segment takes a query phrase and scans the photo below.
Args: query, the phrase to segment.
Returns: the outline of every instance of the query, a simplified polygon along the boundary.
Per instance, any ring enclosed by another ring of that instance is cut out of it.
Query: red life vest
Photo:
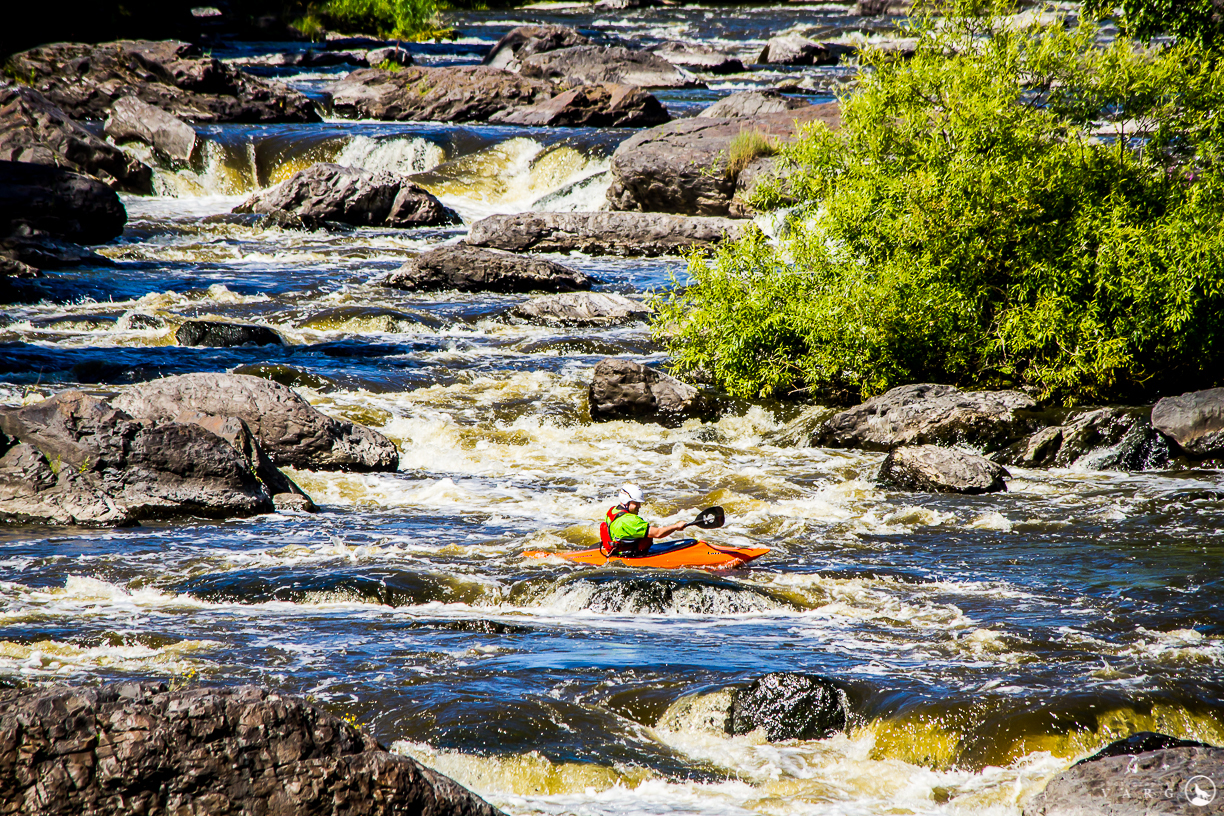
[[[606,520],[600,524],[601,551],[605,557],[609,557],[618,552],[622,552],[627,549],[634,553],[643,552],[649,548],[654,540],[648,537],[636,539],[612,539],[610,532],[610,524],[620,517],[630,512],[618,504],[607,511]]]

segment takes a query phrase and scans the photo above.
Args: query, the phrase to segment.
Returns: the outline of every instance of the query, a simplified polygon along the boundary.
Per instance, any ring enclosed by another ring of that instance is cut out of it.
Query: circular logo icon
[[[1187,800],[1192,805],[1200,807],[1209,805],[1216,797],[1217,789],[1213,780],[1207,776],[1197,775],[1187,780],[1184,787]]]

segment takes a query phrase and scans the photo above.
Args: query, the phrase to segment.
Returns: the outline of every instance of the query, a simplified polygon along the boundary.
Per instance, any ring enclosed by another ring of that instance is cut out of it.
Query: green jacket
[[[638,540],[646,537],[649,529],[649,523],[637,514],[626,512],[609,523],[609,536],[615,541],[625,541]]]

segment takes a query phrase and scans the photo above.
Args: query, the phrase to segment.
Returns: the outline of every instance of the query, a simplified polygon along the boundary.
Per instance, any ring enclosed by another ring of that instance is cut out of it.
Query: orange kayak
[[[628,566],[640,566],[660,568],[677,568],[690,567],[724,569],[735,568],[771,552],[769,548],[762,547],[752,548],[715,545],[693,539],[684,540],[657,542],[645,555],[605,557],[599,548],[572,552],[525,551],[522,556],[539,558],[555,556],[579,562],[601,566],[610,563]]]

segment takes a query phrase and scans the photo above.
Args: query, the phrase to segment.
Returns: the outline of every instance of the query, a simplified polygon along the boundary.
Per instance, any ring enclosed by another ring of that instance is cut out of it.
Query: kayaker
[[[686,528],[690,522],[682,522],[661,526],[651,525],[639,515],[644,499],[644,493],[638,485],[626,482],[617,495],[618,504],[607,511],[607,521],[601,524],[601,548],[606,556],[642,554],[647,551],[655,539],[665,537]]]

